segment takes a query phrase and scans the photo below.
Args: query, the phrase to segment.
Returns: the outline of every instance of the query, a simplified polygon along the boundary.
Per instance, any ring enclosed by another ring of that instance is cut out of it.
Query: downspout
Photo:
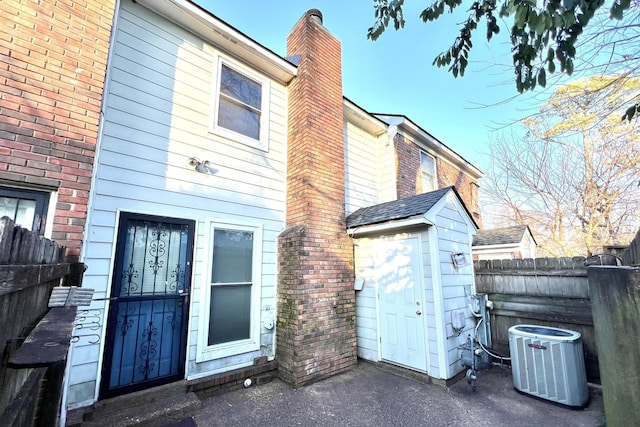
[[[86,255],[86,242],[88,238],[88,227],[90,223],[92,208],[91,210],[92,202],[95,196],[95,184],[97,177],[97,172],[101,147],[104,123],[104,113],[106,109],[106,96],[109,91],[109,86],[112,60],[120,8],[120,0],[115,0],[108,54],[107,59],[101,106],[99,117],[98,132],[92,171],[91,182],[87,206],[87,213],[80,256],[80,262],[84,262]],[[73,352],[74,344],[72,340],[69,350],[64,373],[61,402],[60,425],[65,427],[66,423],[68,388],[71,366],[71,355]],[[98,400],[98,386],[100,378],[102,361],[102,350],[98,358],[98,369],[96,375],[96,387],[94,393],[94,401]],[[106,320],[106,310],[104,310],[104,320]],[[101,334],[104,338],[104,329]],[[103,322],[106,327],[106,321]]]
[[[387,135],[389,139],[388,145],[391,156],[388,157],[392,159],[391,169],[394,179],[392,196],[393,196],[391,200],[397,200],[398,196],[398,171],[397,152],[395,148],[395,138],[398,134],[398,129],[397,125],[393,124],[388,126],[387,131]]]

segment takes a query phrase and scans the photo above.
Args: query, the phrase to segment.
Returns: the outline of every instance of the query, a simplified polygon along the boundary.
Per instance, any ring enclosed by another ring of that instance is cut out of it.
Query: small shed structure
[[[483,230],[479,230],[474,238],[472,247],[474,260],[505,259],[514,259],[535,258],[537,244],[528,226],[523,225],[514,226]]]
[[[464,369],[461,364],[459,347],[473,331],[474,322],[468,309],[469,296],[476,292],[471,257],[471,243],[477,227],[454,186],[411,197],[360,209],[347,217],[348,232],[354,238],[356,306],[356,328],[358,356],[366,360],[387,362],[425,373],[434,378],[449,380]]]

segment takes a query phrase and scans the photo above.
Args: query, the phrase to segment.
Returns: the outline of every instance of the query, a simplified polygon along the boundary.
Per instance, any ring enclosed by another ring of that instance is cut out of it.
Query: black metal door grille
[[[101,397],[109,397],[181,379],[184,375],[190,282],[194,229],[195,225],[193,221],[126,213],[121,213],[111,294],[101,392]]]

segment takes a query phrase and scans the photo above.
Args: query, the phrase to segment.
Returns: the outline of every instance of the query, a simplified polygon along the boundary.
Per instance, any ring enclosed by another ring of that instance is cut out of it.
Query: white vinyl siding
[[[436,215],[436,225],[438,229],[438,245],[442,286],[442,305],[444,312],[444,329],[443,333],[445,340],[446,366],[441,367],[445,378],[451,378],[463,369],[460,360],[460,351],[459,346],[463,345],[468,334],[473,335],[474,319],[467,308],[469,303],[468,296],[475,294],[475,286],[472,263],[460,268],[455,268],[451,260],[451,253],[463,253],[467,259],[471,261],[471,237],[469,223],[465,221],[460,205],[449,202]],[[454,336],[451,324],[453,317],[453,311],[462,310],[467,320],[465,328],[459,336]]]
[[[380,326],[380,311],[378,293],[377,273],[374,258],[374,248],[377,241],[405,239],[415,237],[421,242],[420,255],[421,259],[423,296],[423,316],[425,327],[427,358],[426,362],[427,374],[434,378],[447,379],[452,378],[464,369],[460,363],[460,345],[464,344],[467,335],[472,334],[475,321],[467,309],[468,300],[467,296],[476,293],[472,264],[456,269],[451,262],[451,253],[463,252],[469,261],[471,257],[471,239],[475,228],[463,207],[453,192],[450,192],[426,213],[427,219],[435,224],[418,230],[385,234],[372,234],[368,237],[363,236],[354,240],[355,268],[356,276],[365,279],[363,290],[356,292],[356,330],[358,350],[358,356],[366,360],[381,361]],[[459,336],[455,335],[451,325],[453,311],[463,310],[467,320],[465,328]]]
[[[264,151],[210,132],[212,90],[216,61],[225,55],[213,46],[135,3],[122,1],[115,35],[99,154],[96,163],[83,260],[88,266],[83,285],[96,290],[95,298],[109,297],[118,210],[196,220],[196,231],[188,340],[186,376],[194,378],[249,365],[259,356],[275,357],[273,331],[259,328],[259,344],[255,350],[201,363],[196,362],[200,309],[206,283],[208,245],[205,221],[208,217],[240,223],[259,224],[262,229],[261,295],[257,307],[260,318],[275,319],[277,263],[276,259],[277,237],[284,227],[286,159],[287,88],[277,82],[269,81],[269,151]],[[67,396],[68,407],[84,406],[95,401],[100,372],[108,301],[94,301],[89,310],[99,318],[96,329],[74,331],[80,338],[73,346]],[[211,172],[199,173],[188,163],[191,157],[210,161]]]
[[[355,306],[356,314],[356,328],[357,350],[358,356],[366,360],[375,361],[380,361],[379,348],[379,332],[377,312],[378,312],[377,297],[378,290],[375,271],[373,239],[365,238],[355,240],[355,249],[356,269],[355,276],[365,281],[362,290],[356,292],[356,302]]]
[[[385,133],[379,136],[373,135],[350,121],[345,121],[344,127],[345,173],[345,200],[346,214],[348,215],[361,208],[396,199],[395,182],[393,168],[393,145],[389,143],[389,136]]]

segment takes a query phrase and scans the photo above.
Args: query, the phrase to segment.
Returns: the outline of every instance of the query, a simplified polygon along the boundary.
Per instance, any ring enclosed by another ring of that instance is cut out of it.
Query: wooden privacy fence
[[[72,265],[64,261],[64,247],[57,246],[54,242],[43,238],[37,234],[16,226],[8,217],[1,217],[0,223],[0,425],[14,426],[55,425],[57,416],[64,363],[48,367],[46,363],[21,364],[20,358],[16,358],[26,338],[48,311],[48,301],[53,287],[59,285],[64,277],[68,281]],[[59,328],[55,325],[51,325],[54,331]]]
[[[590,266],[587,270],[593,312],[596,341],[599,351],[599,363],[606,421],[607,426],[615,427],[635,424],[640,417],[640,368],[640,297],[640,231],[621,257],[623,266]]]
[[[577,257],[574,258],[549,258],[510,260],[492,260],[474,261],[477,292],[486,293],[495,306],[491,311],[491,331],[494,349],[501,354],[509,354],[508,328],[518,324],[532,324],[556,327],[573,330],[581,333],[585,352],[585,361],[588,381],[600,383],[600,379],[589,291],[585,258]]]

